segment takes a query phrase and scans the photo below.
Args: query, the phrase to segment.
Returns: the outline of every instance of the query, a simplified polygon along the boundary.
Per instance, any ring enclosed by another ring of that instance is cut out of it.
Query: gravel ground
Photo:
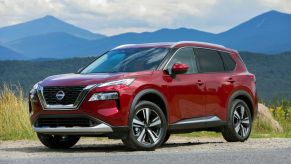
[[[102,163],[140,163],[146,163],[150,160],[154,163],[181,163],[197,161],[199,163],[272,163],[291,163],[291,139],[279,138],[265,139],[250,139],[243,143],[227,143],[221,138],[195,138],[175,136],[170,138],[167,144],[162,147],[150,152],[139,151],[133,152],[125,148],[119,140],[115,140],[88,138],[81,139],[77,145],[70,149],[64,150],[51,150],[44,147],[37,141],[29,141],[25,140],[17,141],[0,141],[0,163],[60,163],[58,162],[67,163]]]

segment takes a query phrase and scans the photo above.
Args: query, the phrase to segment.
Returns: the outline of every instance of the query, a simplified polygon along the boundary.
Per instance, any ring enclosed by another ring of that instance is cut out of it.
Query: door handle
[[[227,81],[231,83],[234,83],[236,81],[231,77],[229,77]]]
[[[197,85],[201,86],[201,85],[205,84],[200,80],[198,80],[197,83]]]

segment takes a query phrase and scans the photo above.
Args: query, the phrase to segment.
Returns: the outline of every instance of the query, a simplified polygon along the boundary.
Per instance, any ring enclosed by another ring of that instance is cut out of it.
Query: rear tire
[[[167,122],[164,114],[162,110],[155,104],[151,102],[147,101],[141,101],[136,105],[134,110],[130,112],[129,121],[129,129],[130,127],[129,134],[125,137],[127,138],[122,139],[123,143],[129,148],[135,150],[144,150],[146,151],[153,150],[163,144],[163,142],[167,133]]]
[[[222,134],[225,140],[229,142],[239,142],[237,141],[243,142],[249,138],[251,132],[252,126],[252,118],[250,110],[248,106],[243,100],[237,99],[231,103],[230,108],[228,111],[228,117],[227,124],[222,130]]]
[[[37,133],[37,135],[42,144],[49,148],[54,149],[62,149],[69,148],[73,146],[79,141],[80,137],[81,136],[69,136],[51,135],[39,133]]]
[[[167,133],[163,142],[164,145],[169,139],[171,135],[171,134],[167,132]]]

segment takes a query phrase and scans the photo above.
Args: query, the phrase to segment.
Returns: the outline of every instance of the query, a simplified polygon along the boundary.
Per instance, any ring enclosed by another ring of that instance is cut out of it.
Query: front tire
[[[129,120],[129,126],[130,128],[129,133],[126,138],[122,139],[123,143],[128,147],[131,149],[136,150],[147,150],[145,151],[153,150],[161,145],[163,142],[167,132],[167,122],[164,114],[162,110],[155,104],[151,102],[147,101],[141,101],[136,105],[134,110],[130,113]]]
[[[37,135],[42,144],[49,148],[54,149],[62,149],[69,148],[73,146],[79,141],[80,137],[81,136],[69,136],[51,135],[39,133],[37,133]]]
[[[243,100],[237,99],[231,103],[228,115],[228,120],[227,124],[222,130],[222,134],[225,140],[229,142],[239,142],[237,141],[243,142],[249,138],[251,132],[252,126],[252,118],[250,110],[248,106]]]

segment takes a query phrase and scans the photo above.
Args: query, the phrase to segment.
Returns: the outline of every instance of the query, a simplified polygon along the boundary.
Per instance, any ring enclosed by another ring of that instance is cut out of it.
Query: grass
[[[31,127],[29,119],[28,107],[28,103],[26,99],[24,97],[22,89],[18,86],[14,92],[13,92],[11,88],[7,85],[4,84],[0,89],[0,140],[9,140],[26,139],[30,139],[35,138],[35,135],[32,130]]]
[[[283,129],[283,133],[281,135],[284,137],[291,137],[291,101],[286,100],[282,100],[274,103],[270,106],[269,110],[272,114],[277,121],[278,119],[279,124],[281,125]]]
[[[0,89],[0,140],[7,140],[30,139],[36,139],[35,133],[32,131],[30,122],[29,120],[28,103],[23,93],[23,91],[20,87],[16,87],[16,89],[13,89],[9,86],[4,84]],[[286,137],[291,138],[291,120],[290,116],[291,112],[291,101],[283,100],[270,105],[270,108],[265,107],[265,109],[261,110],[258,115],[254,124],[252,133],[250,137],[257,138],[282,137]],[[178,136],[205,137],[218,137],[222,135],[220,133],[203,131],[201,132],[196,132],[184,134],[179,134]]]

